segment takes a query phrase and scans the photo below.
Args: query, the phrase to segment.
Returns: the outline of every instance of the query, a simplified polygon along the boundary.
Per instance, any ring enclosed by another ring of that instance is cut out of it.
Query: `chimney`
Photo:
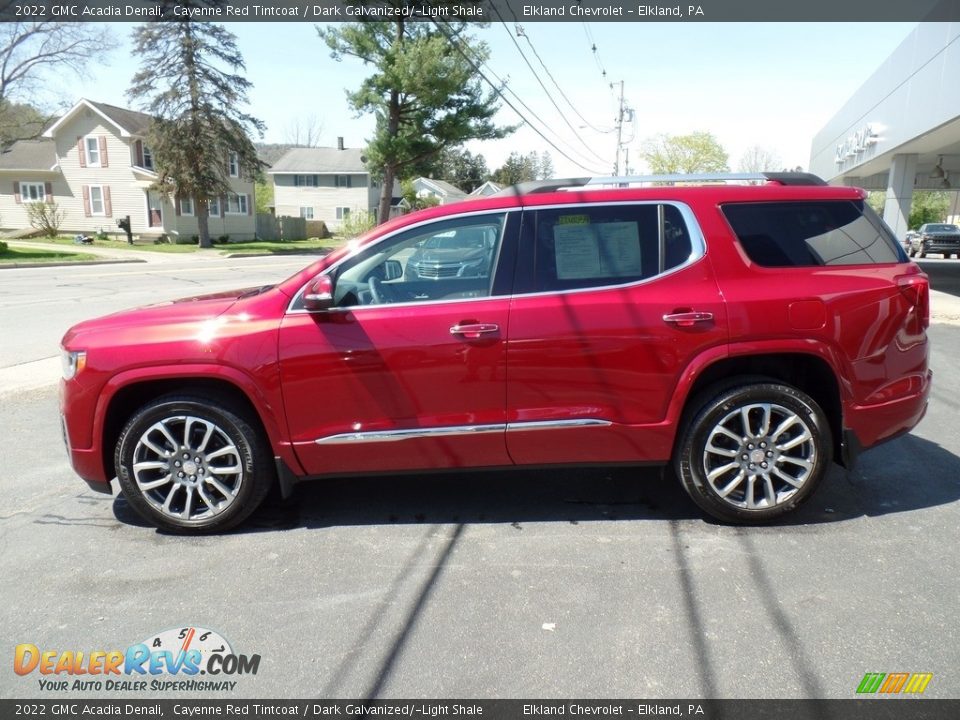
[[[337,149],[340,150],[344,150],[344,139],[342,136],[337,138]]]

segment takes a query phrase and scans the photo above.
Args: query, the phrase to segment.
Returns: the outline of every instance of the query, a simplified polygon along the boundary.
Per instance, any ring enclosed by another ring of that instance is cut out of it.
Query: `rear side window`
[[[564,208],[537,211],[535,219],[535,291],[549,291],[621,285],[652,277],[688,261],[692,252],[692,245],[687,228],[677,207],[666,205],[647,204],[616,206],[571,206]]]
[[[905,262],[906,256],[892,234],[876,214],[863,201],[813,201],[805,202],[737,203],[722,206],[722,210],[743,248],[751,260],[765,267],[788,267],[875,264]]]

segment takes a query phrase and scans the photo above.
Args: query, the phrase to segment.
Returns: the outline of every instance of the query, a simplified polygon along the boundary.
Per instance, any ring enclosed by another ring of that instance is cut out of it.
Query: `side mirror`
[[[334,284],[332,278],[327,275],[322,275],[308,283],[303,296],[303,306],[307,311],[314,312],[327,310],[334,306]]]
[[[397,279],[403,277],[403,266],[398,260],[387,260],[384,264],[384,280],[388,281]]]

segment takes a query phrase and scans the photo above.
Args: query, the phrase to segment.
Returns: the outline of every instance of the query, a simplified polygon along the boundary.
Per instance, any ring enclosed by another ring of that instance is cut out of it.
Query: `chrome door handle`
[[[712,312],[689,311],[691,312],[682,312],[667,314],[663,315],[662,321],[675,324],[679,327],[691,327],[698,323],[712,322],[714,317]]]
[[[467,339],[475,339],[480,337],[485,334],[495,333],[499,331],[499,325],[492,323],[469,323],[465,324],[456,324],[450,328],[451,335],[460,335]]]

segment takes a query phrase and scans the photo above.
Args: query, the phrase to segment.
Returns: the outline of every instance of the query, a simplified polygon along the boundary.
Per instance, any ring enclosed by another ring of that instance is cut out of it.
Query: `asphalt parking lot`
[[[174,627],[215,629],[240,653],[262,657],[257,674],[230,676],[237,686],[211,697],[545,697],[803,697],[850,698],[866,672],[933,672],[926,697],[960,698],[957,529],[960,519],[960,370],[960,327],[945,321],[931,327],[935,384],[928,416],[914,432],[866,453],[854,473],[833,468],[817,495],[785,524],[762,528],[731,528],[704,519],[675,482],[652,471],[616,470],[452,474],[339,480],[302,486],[289,502],[273,498],[236,532],[194,539],[168,535],[143,525],[122,498],[94,494],[71,472],[57,421],[56,390],[50,384],[3,394],[0,411],[3,444],[0,486],[5,500],[0,516],[0,628],[10,663],[14,644],[31,643],[44,650],[119,650]],[[2,698],[66,697],[40,688],[37,674],[18,677],[9,666],[0,674]],[[955,287],[960,265],[931,262],[935,286]],[[25,322],[6,287],[0,297],[3,325]],[[176,696],[147,690],[126,697]]]

